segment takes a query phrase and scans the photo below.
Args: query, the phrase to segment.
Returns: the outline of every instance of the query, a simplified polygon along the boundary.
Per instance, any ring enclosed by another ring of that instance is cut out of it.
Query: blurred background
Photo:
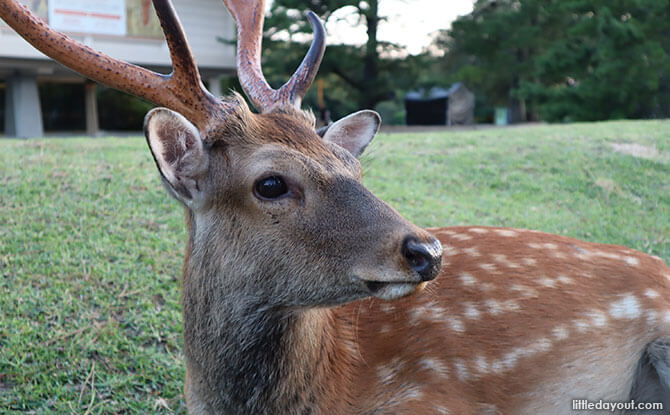
[[[363,0],[274,0],[267,3],[263,59],[264,73],[272,86],[281,86],[299,64],[311,39],[311,30],[302,13],[309,8],[321,16],[328,30],[328,48],[317,79],[304,101],[323,123],[364,107],[379,110],[386,124],[441,125],[593,121],[597,120],[667,118],[670,113],[670,0]],[[143,116],[152,104],[92,83],[44,57],[0,22],[0,134],[27,137],[49,133],[85,131],[93,136],[103,131],[141,131]],[[167,74],[170,70],[168,52],[150,0],[32,0],[23,2],[55,28],[88,45],[113,56]],[[231,89],[241,91],[235,77],[235,26],[220,0],[173,0],[200,67],[205,84],[215,95],[225,95]]]

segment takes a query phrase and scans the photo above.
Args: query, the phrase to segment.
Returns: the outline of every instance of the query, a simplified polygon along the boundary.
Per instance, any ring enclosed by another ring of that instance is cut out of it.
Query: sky
[[[382,22],[379,27],[378,36],[379,40],[392,42],[406,47],[410,54],[418,54],[429,44],[431,39],[430,34],[440,29],[446,29],[456,17],[470,13],[473,8],[473,0],[380,0],[379,5],[379,14],[388,18],[387,22]],[[327,27],[329,43],[340,43],[363,44],[366,38],[365,25],[355,26],[358,20],[351,16],[351,10],[344,8],[337,12],[333,17],[343,17],[350,16],[348,20],[340,21],[330,18]]]

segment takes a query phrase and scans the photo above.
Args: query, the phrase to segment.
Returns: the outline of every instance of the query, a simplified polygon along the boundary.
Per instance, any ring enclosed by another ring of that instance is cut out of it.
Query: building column
[[[86,81],[85,86],[85,104],[86,126],[86,135],[94,136],[99,133],[99,129],[98,114],[96,94],[96,83],[92,81]]]
[[[5,95],[5,135],[9,137],[27,138],[42,137],[44,134],[40,102],[36,76],[23,73],[16,73],[7,79]]]
[[[208,79],[209,87],[209,92],[214,96],[219,98],[223,96],[223,94],[221,88],[221,78],[222,77],[218,76],[217,77],[213,77]]]

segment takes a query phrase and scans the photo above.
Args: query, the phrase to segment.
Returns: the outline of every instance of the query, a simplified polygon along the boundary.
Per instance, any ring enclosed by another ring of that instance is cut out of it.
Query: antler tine
[[[238,33],[237,52],[237,61],[238,77],[242,87],[256,109],[263,111],[270,106],[275,93],[264,77],[261,68],[261,51],[262,31],[264,20],[264,0],[247,1],[223,0],[237,24]]]
[[[200,130],[205,131],[214,120],[214,115],[229,107],[229,105],[213,97],[203,88],[192,54],[184,36],[183,31],[169,0],[154,0],[154,6],[157,11],[167,38],[175,68],[174,75],[162,75],[146,69],[108,56],[78,42],[51,28],[43,21],[33,15],[27,7],[14,0],[0,0],[0,17],[33,46],[55,60],[75,71],[93,80],[148,100],[160,106],[164,106],[180,113],[196,125]]]
[[[311,85],[316,75],[325,51],[325,29],[319,17],[313,12],[309,11],[306,15],[312,27],[314,33],[314,37],[311,45],[305,57],[298,68],[289,80],[279,89],[279,97],[280,101],[286,101],[294,103],[295,107],[300,107],[302,99]]]
[[[173,72],[169,77],[166,87],[179,101],[187,107],[190,114],[187,118],[197,124],[196,119],[204,125],[212,121],[212,115],[217,113],[216,109],[224,103],[210,94],[204,86],[202,82],[195,58],[190,47],[183,28],[176,12],[170,0],[153,0],[153,4],[162,27],[170,53],[173,68]]]
[[[325,30],[321,21],[314,13],[308,12],[307,16],[314,31],[314,38],[307,54],[293,76],[278,90],[272,89],[263,76],[261,64],[261,51],[262,33],[264,18],[264,0],[247,1],[243,0],[223,0],[238,25],[238,49],[237,56],[238,76],[241,84],[247,95],[259,111],[266,112],[277,105],[290,104],[299,108],[305,94],[315,77],[325,50]]]

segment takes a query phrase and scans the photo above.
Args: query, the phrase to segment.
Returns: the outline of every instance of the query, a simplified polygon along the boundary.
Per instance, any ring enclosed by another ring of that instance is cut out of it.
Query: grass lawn
[[[0,414],[17,413],[52,414],[108,414],[185,413],[182,391],[184,367],[181,351],[180,271],[185,235],[182,210],[164,191],[143,137],[98,139],[0,140]],[[670,121],[620,122],[408,134],[380,135],[363,158],[367,186],[415,223],[426,226],[473,224],[532,228],[594,241],[624,245],[659,256],[670,263]]]

